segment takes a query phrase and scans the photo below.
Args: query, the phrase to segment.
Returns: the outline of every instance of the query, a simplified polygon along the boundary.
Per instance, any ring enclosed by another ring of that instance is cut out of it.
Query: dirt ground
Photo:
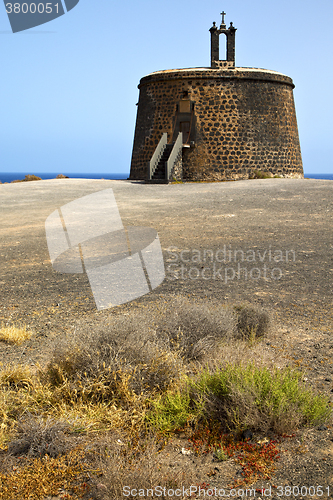
[[[34,332],[33,338],[17,348],[0,342],[0,362],[5,364],[14,361],[28,364],[45,363],[54,346],[73,331],[77,321],[87,321],[93,326],[99,319],[109,315],[176,294],[233,304],[245,302],[259,305],[271,312],[278,326],[274,336],[266,342],[266,350],[279,354],[304,371],[305,376],[315,388],[333,398],[333,313],[332,309],[333,275],[332,203],[333,181],[301,179],[270,179],[217,183],[194,183],[167,185],[146,185],[142,182],[65,179],[0,185],[0,324],[24,324]],[[97,311],[86,274],[63,274],[53,271],[49,257],[44,226],[46,218],[56,209],[72,200],[112,187],[124,226],[146,226],[157,230],[162,247],[166,273],[163,283],[147,295],[113,310]],[[271,481],[255,487],[284,486],[323,486],[323,497],[333,495],[333,428],[328,426],[298,431],[295,437],[284,440],[279,446],[284,450]],[[203,482],[224,489],[240,476],[241,466],[231,460],[216,464],[210,454],[202,457],[181,454],[181,448],[188,445],[184,437],[168,444],[161,457],[163,467],[170,467],[175,474],[183,468],[193,467]],[[289,492],[272,488],[272,498],[284,498]],[[308,497],[320,498],[319,489]],[[266,436],[253,436],[254,442]]]

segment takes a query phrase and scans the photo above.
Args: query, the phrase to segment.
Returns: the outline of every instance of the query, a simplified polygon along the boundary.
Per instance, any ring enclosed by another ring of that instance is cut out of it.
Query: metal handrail
[[[160,159],[163,154],[164,151],[167,144],[167,133],[163,133],[163,134],[159,142],[151,159],[148,164],[148,179],[151,180],[156,169]]]
[[[169,180],[172,169],[182,151],[183,141],[183,134],[184,133],[180,132],[179,133],[167,162],[166,175],[166,179]]]

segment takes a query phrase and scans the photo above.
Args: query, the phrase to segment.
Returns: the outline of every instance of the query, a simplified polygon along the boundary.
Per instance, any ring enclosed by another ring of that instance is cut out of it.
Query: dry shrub
[[[235,321],[233,313],[228,309],[220,305],[214,304],[208,305],[202,301],[196,302],[177,296],[165,306],[164,314],[159,323],[157,330],[158,337],[167,341],[171,350],[175,351],[187,362],[194,360],[201,360],[209,353],[213,352],[217,344],[231,339],[235,332]]]
[[[236,307],[237,315],[237,329],[242,338],[261,337],[265,335],[269,332],[271,325],[271,319],[268,313],[257,306],[249,305],[244,306]]]
[[[126,491],[126,498],[132,499],[139,497],[139,490],[149,497],[156,496],[163,498],[168,498],[163,493],[158,495],[152,495],[151,491],[147,493],[147,490],[154,490],[157,486],[168,489],[187,488],[192,484],[196,484],[193,472],[191,472],[186,464],[186,471],[181,469],[173,472],[169,465],[170,459],[167,464],[160,464],[159,446],[153,437],[148,437],[143,441],[139,442],[134,448],[131,443],[126,443],[121,440],[109,438],[108,442],[104,442],[99,452],[100,459],[96,466],[103,471],[103,476],[96,480],[96,485],[93,491],[95,500],[122,500]],[[135,495],[130,494],[129,491],[135,489],[137,494]],[[125,486],[129,489],[124,490]]]
[[[43,179],[37,176],[32,174],[27,174],[29,175],[25,175],[24,183],[25,182],[41,180]]]
[[[39,177],[32,174],[27,174],[23,180],[14,180],[10,182],[12,183],[25,182],[41,180],[43,179]]]
[[[205,360],[204,366],[209,368],[210,372],[213,372],[218,369],[227,364],[233,364],[237,365],[244,364],[250,361],[255,365],[259,367],[267,367],[268,369],[272,369],[277,366],[283,368],[287,363],[286,359],[282,356],[280,352],[276,350],[272,352],[264,342],[256,342],[249,344],[248,340],[237,339],[233,339],[230,341],[225,343],[221,343]]]
[[[37,418],[29,415],[18,421],[16,429],[16,437],[8,444],[8,452],[12,455],[20,455],[24,454],[33,457],[42,457],[46,455],[54,458],[65,453],[68,449],[68,444],[66,444],[66,437],[65,433],[69,431],[69,424],[49,418],[45,421],[41,417]]]
[[[55,350],[51,360],[47,367],[44,380],[55,387],[62,387],[67,393],[69,398],[81,398],[95,401],[116,401],[122,404],[127,404],[135,396],[144,396],[153,392],[165,390],[180,379],[183,367],[181,360],[164,345],[156,339],[155,335],[146,322],[144,317],[140,318],[136,316],[122,316],[114,317],[110,323],[101,325],[93,335],[89,332],[80,329],[67,344]]]
[[[44,380],[54,387],[62,388],[61,396],[68,400],[80,398],[97,402],[116,401],[122,405],[135,396],[146,396],[153,393],[165,391],[179,381],[193,361],[204,362],[218,354],[222,357],[225,344],[234,342],[239,335],[240,328],[255,328],[258,335],[268,328],[264,313],[251,312],[250,308],[242,308],[239,313],[238,322],[234,311],[215,302],[194,301],[180,296],[174,296],[166,302],[160,301],[145,308],[135,310],[125,314],[105,316],[91,327],[87,322],[79,323],[72,337],[68,339],[67,343],[56,349],[48,366]]]

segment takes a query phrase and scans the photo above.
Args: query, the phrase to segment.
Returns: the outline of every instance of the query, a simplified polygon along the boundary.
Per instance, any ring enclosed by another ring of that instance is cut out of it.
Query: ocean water
[[[111,174],[103,173],[72,173],[60,172],[64,174],[71,178],[101,179],[106,179],[117,180],[126,179],[129,177],[129,173],[109,173]],[[9,183],[15,180],[23,180],[25,177],[25,173],[5,172],[0,172],[0,180],[2,183],[9,182]],[[307,178],[329,180],[333,180],[333,174],[309,174],[307,173],[303,175]],[[50,179],[54,179],[60,173],[48,173],[28,172],[41,178],[44,180]]]
[[[59,172],[55,173],[45,172],[41,173],[28,171],[28,173],[40,177],[44,180],[51,179],[55,179],[58,174],[61,173],[71,178],[99,179],[110,179],[115,180],[122,179],[126,179],[129,177],[129,173],[74,173]],[[2,183],[9,182],[9,183],[15,180],[23,180],[25,177],[25,173],[19,172],[0,172],[0,180]]]
[[[320,179],[329,180],[333,180],[333,174],[304,174],[304,177],[314,179]]]

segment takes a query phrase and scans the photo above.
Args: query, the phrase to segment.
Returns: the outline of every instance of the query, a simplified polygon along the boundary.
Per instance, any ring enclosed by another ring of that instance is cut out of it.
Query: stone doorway
[[[180,122],[180,129],[179,131],[183,133],[183,144],[187,144],[189,142],[190,126],[190,121],[182,121],[184,122]]]

